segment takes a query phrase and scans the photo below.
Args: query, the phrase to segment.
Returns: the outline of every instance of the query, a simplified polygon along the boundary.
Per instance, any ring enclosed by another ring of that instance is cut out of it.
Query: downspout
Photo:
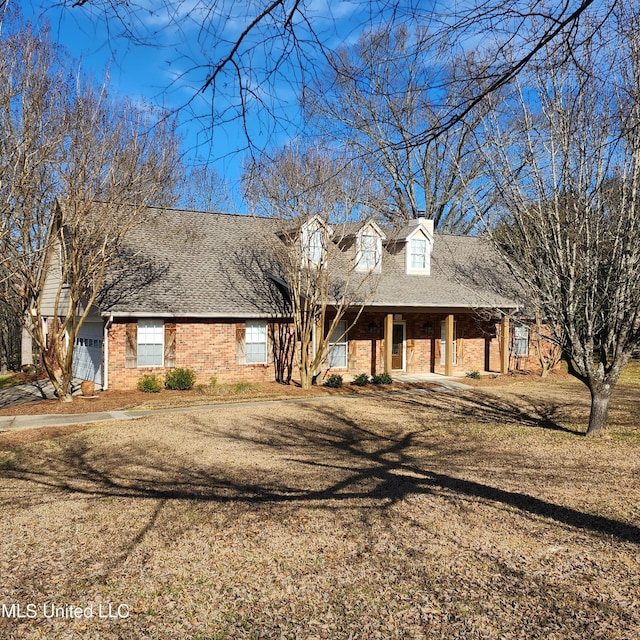
[[[102,390],[105,391],[108,389],[108,370],[109,354],[108,331],[113,323],[113,314],[111,314],[104,326],[103,333],[103,362],[102,373],[103,371],[102,380]]]

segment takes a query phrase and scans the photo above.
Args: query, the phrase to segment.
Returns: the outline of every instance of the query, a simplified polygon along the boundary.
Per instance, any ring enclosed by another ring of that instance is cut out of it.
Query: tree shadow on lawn
[[[201,447],[224,445],[226,441],[241,445],[241,452],[227,462],[199,463],[197,449],[188,455],[172,451],[160,441],[157,447],[135,443],[135,434],[125,450],[110,448],[108,442],[92,446],[87,432],[57,441],[60,449],[38,459],[38,449],[21,461],[0,467],[0,478],[27,482],[29,487],[23,494],[26,508],[32,500],[56,500],[56,494],[169,501],[180,500],[199,502],[263,504],[291,504],[333,509],[365,501],[368,507],[384,509],[412,495],[440,495],[446,500],[448,493],[507,506],[569,526],[612,537],[625,542],[640,543],[640,528],[634,525],[559,505],[533,496],[435,470],[438,464],[455,469],[446,459],[451,453],[450,441],[440,444],[437,434],[429,436],[427,428],[393,429],[379,420],[376,425],[365,427],[334,403],[301,405],[300,417],[284,423],[279,419],[260,416],[260,407],[255,410],[260,427],[222,433],[213,429],[202,414],[187,415],[181,427],[202,439]],[[452,457],[473,460],[473,441],[466,441]],[[10,492],[2,504],[21,505],[20,489]],[[426,403],[404,397],[399,403],[423,407]],[[399,406],[397,414],[400,421],[406,409]],[[29,484],[40,487],[40,497]]]
[[[429,404],[440,408],[449,407],[452,413],[452,420],[469,421],[491,425],[513,424],[518,426],[556,431],[576,435],[584,436],[586,431],[574,429],[562,424],[568,414],[588,418],[588,409],[585,414],[584,404],[573,402],[564,398],[559,402],[555,399],[545,399],[528,395],[518,395],[518,405],[512,397],[503,397],[494,393],[482,391],[465,391],[464,393],[448,394],[435,394]],[[408,397],[407,402],[411,401]]]

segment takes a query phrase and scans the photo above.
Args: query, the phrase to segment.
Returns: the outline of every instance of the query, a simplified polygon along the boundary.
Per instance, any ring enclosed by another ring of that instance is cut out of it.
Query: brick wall
[[[220,383],[247,381],[257,382],[274,380],[274,364],[242,364],[237,361],[236,349],[237,331],[244,331],[245,321],[236,320],[195,320],[176,321],[175,366],[193,369],[197,377],[196,383],[208,384],[211,377],[215,376]],[[500,350],[495,323],[481,321],[472,314],[456,314],[457,359],[454,372],[481,371],[500,371]],[[406,371],[410,373],[429,372],[444,373],[444,365],[440,365],[440,329],[444,314],[407,313],[399,315],[406,326]],[[363,313],[348,335],[348,368],[329,371],[338,374],[381,373],[384,369],[384,313]],[[117,321],[109,328],[109,387],[113,389],[133,389],[143,374],[151,373],[163,376],[168,369],[164,367],[125,368],[125,342],[126,321]],[[294,370],[294,379],[299,378]],[[347,323],[353,319],[346,317]]]
[[[215,376],[220,383],[244,381],[274,381],[273,364],[237,364],[236,359],[236,333],[238,325],[243,329],[245,325],[244,321],[192,320],[176,321],[176,329],[175,366],[194,370],[197,376],[196,384],[208,384],[211,377]],[[145,374],[156,374],[163,377],[168,369],[164,367],[147,367],[125,368],[125,335],[126,321],[116,321],[109,329],[109,363],[108,372],[110,389],[135,389],[138,379]]]
[[[457,352],[457,362],[454,366],[455,372],[466,372],[472,370],[485,371],[487,363],[491,371],[499,371],[500,355],[495,323],[482,321],[472,314],[456,314]],[[405,323],[406,355],[405,353],[406,371],[410,373],[429,372],[444,373],[444,365],[440,365],[440,339],[441,323],[446,316],[442,314],[416,313],[395,314],[396,320]],[[360,373],[381,373],[384,369],[384,320],[386,314],[364,312],[349,333],[348,367],[346,373],[356,375]],[[334,373],[340,373],[346,370],[335,369]],[[352,318],[347,317],[347,322],[351,324]]]

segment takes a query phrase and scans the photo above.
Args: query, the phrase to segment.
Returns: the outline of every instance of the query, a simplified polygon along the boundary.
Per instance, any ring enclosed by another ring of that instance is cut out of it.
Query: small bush
[[[323,386],[331,388],[340,388],[343,384],[343,380],[342,376],[338,375],[331,375],[324,381]]]
[[[357,386],[366,386],[370,381],[369,375],[365,373],[362,373],[356,376],[355,376],[353,380],[353,384]]]
[[[479,371],[477,370],[473,370],[465,373],[466,378],[478,379],[481,377]]]
[[[234,383],[232,388],[234,393],[238,394],[259,389],[256,385],[249,382],[238,382]]]
[[[215,390],[217,388],[218,384],[217,378],[216,376],[212,376],[209,380],[209,388],[210,386],[211,390]]]
[[[155,393],[160,392],[162,388],[162,384],[156,375],[152,374],[145,374],[138,380],[137,385],[138,390],[149,393]]]
[[[387,385],[392,384],[393,381],[391,376],[387,373],[383,373],[379,374],[376,374],[371,377],[371,383],[378,385]]]
[[[193,388],[195,382],[196,376],[195,372],[189,369],[179,368],[175,368],[166,373],[165,378],[165,388],[172,390],[189,390]]]

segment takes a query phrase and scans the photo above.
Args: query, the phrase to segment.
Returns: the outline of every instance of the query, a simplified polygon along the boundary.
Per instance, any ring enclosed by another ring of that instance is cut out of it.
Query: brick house
[[[276,329],[291,326],[282,304],[285,286],[275,274],[269,251],[280,235],[276,220],[239,215],[159,209],[130,232],[119,263],[111,266],[106,288],[75,343],[76,376],[94,380],[102,388],[133,389],[142,374],[163,374],[174,366],[194,369],[198,380],[206,384],[213,375],[220,382],[274,380],[272,341]],[[371,221],[342,226],[330,239],[345,269],[350,265],[371,281],[370,294],[362,305],[347,312],[344,319],[334,341],[323,374],[395,373],[433,372],[449,375],[470,370],[507,372],[510,358],[528,358],[527,332],[508,323],[518,305],[493,286],[505,276],[499,259],[484,238],[434,234],[432,220],[417,219],[390,233]],[[313,236],[307,234],[304,241],[313,249]]]

